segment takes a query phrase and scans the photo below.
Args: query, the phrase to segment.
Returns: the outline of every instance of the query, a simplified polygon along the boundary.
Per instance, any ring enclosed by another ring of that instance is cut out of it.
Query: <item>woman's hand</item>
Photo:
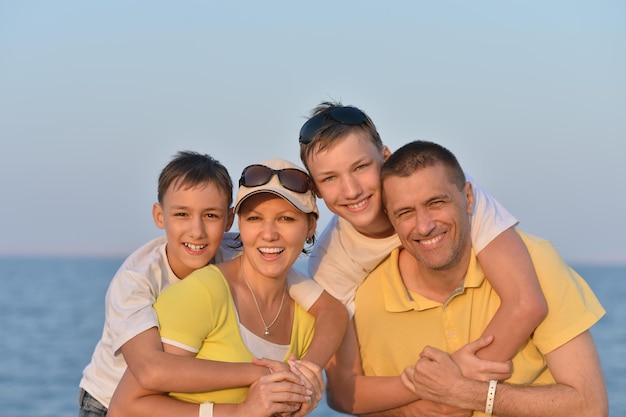
[[[255,417],[265,417],[276,414],[289,415],[298,411],[303,403],[311,403],[313,391],[302,384],[301,377],[289,371],[278,371],[262,377],[250,386],[246,400],[237,406],[237,415]]]
[[[265,358],[254,358],[253,362],[255,365],[264,367],[268,369],[269,373],[284,371],[290,371],[289,365],[284,362],[274,360]]]
[[[322,398],[325,386],[321,367],[313,362],[301,360],[292,360],[289,361],[289,365],[292,372],[299,377],[306,388],[311,390],[312,394],[309,402],[302,402],[300,408],[293,415],[293,417],[298,417],[306,415],[313,411],[317,406],[319,402]]]

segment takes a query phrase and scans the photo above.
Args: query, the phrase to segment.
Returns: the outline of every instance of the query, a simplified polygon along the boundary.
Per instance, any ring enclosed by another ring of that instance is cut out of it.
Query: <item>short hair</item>
[[[382,151],[383,145],[381,138],[373,122],[363,110],[359,109],[363,114],[365,120],[359,125],[344,124],[335,120],[330,117],[326,117],[322,126],[310,142],[305,144],[300,143],[300,158],[306,168],[309,169],[307,159],[313,154],[331,147],[336,140],[349,134],[354,131],[364,132],[366,136],[378,149]],[[328,102],[326,101],[321,103],[311,111],[311,115],[309,119],[319,115],[328,115],[333,109],[345,106],[340,102]]]
[[[413,141],[401,147],[392,154],[383,165],[381,172],[381,181],[391,176],[406,177],[411,175],[419,169],[441,164],[445,167],[449,175],[449,180],[461,190],[462,190],[466,183],[465,175],[457,159],[451,151],[440,145],[432,142],[424,141]]]
[[[227,170],[219,161],[208,155],[190,151],[180,151],[174,157],[165,167],[161,172],[158,181],[158,200],[162,205],[164,196],[170,186],[191,188],[203,184],[213,183],[227,196],[228,202],[228,206],[231,207],[233,202],[233,184],[230,176]]]

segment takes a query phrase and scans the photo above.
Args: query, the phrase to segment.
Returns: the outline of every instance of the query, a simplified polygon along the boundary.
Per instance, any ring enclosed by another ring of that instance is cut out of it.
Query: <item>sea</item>
[[[83,368],[89,361],[93,350],[101,334],[104,316],[104,296],[110,280],[124,259],[108,259],[24,258],[0,258],[0,417],[62,417],[77,416],[78,385]],[[608,312],[591,330],[597,344],[608,388],[611,416],[626,417],[626,266],[572,265],[586,279]],[[311,415],[319,417],[339,416],[343,414],[332,411],[323,400]]]

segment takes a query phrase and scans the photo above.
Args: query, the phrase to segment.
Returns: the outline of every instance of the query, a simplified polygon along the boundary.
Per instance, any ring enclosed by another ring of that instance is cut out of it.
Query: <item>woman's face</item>
[[[302,250],[306,239],[314,234],[316,223],[315,215],[302,213],[286,200],[281,197],[271,193],[260,193],[247,198],[240,207],[238,218],[239,230],[244,249],[244,253],[255,271],[265,276],[279,278],[286,277],[288,270],[292,267]]]

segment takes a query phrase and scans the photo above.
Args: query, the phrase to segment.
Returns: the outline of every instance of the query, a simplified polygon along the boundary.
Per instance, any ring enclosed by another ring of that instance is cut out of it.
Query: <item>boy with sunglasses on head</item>
[[[352,316],[354,312],[354,297],[358,288],[372,270],[396,248],[400,246],[400,241],[383,207],[380,171],[384,161],[392,154],[383,143],[372,120],[360,109],[338,103],[323,102],[313,110],[311,118],[302,126],[299,139],[301,160],[309,171],[318,197],[322,198],[329,210],[335,214],[321,236],[309,260],[309,274],[332,295],[346,305]],[[472,245],[485,272],[503,302],[483,334],[493,336],[493,342],[481,344],[471,356],[461,350],[452,355],[463,370],[469,372],[473,369],[470,362],[473,356],[494,361],[509,361],[546,314],[547,308],[528,251],[513,227],[519,222],[490,196],[483,191],[473,181],[475,205],[471,217]],[[419,243],[424,246],[437,245],[437,237]],[[329,364],[329,389],[333,384],[330,371],[335,363],[334,358]],[[354,332],[350,325],[347,332]]]
[[[152,306],[160,292],[169,286],[187,277],[190,273],[211,263],[225,261],[236,256],[236,233],[226,233],[233,223],[232,200],[232,182],[226,168],[212,157],[193,152],[179,152],[160,173],[158,187],[158,202],[153,205],[153,219],[158,228],[165,229],[165,236],[152,240],[129,256],[113,278],[106,295],[105,323],[101,339],[96,346],[91,361],[84,370],[80,385],[79,408],[81,417],[105,416],[114,391],[127,366],[144,388],[162,391],[194,392],[248,386],[272,370],[289,369],[286,365],[274,361],[262,360],[256,363],[223,363],[174,355],[163,352],[156,313]],[[317,318],[317,331],[306,359],[324,366],[338,345],[345,329],[342,325],[342,318],[347,323],[346,309],[311,280],[293,272],[288,276],[289,294]],[[291,178],[295,175],[279,171],[279,176]],[[302,178],[295,177],[295,187],[301,187]]]

